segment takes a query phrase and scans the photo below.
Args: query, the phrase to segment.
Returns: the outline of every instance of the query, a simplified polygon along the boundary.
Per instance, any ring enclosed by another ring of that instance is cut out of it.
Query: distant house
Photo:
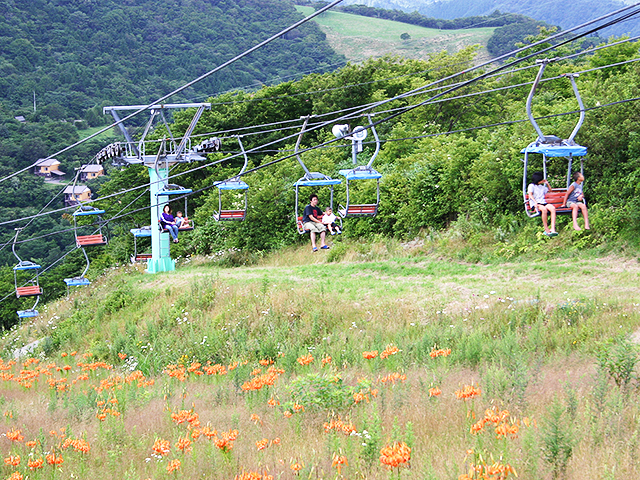
[[[65,175],[65,173],[59,170],[60,162],[55,159],[41,159],[36,162],[34,170],[34,175],[42,176],[46,178],[59,178]]]
[[[80,181],[84,182],[98,177],[104,175],[104,168],[100,165],[83,165],[80,170]]]
[[[91,190],[87,186],[81,185],[69,186],[65,188],[64,192],[64,201],[66,206],[71,206],[78,205],[79,202],[89,200],[91,197]]]

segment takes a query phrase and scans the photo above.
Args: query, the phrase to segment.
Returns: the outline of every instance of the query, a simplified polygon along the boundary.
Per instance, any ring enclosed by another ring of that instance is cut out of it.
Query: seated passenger
[[[330,249],[325,243],[326,227],[322,222],[322,211],[318,206],[319,200],[317,194],[312,194],[310,197],[310,204],[305,207],[302,219],[304,231],[309,229],[312,246],[312,251],[316,252],[318,249],[316,245],[316,234],[319,233],[321,238],[321,249]]]
[[[190,228],[190,223],[188,218],[187,217],[183,217],[183,213],[181,211],[177,211],[175,219],[176,225],[179,229],[181,228],[183,229]]]
[[[163,212],[160,217],[159,221],[163,229],[167,229],[172,238],[174,243],[178,243],[178,227],[176,223],[175,219],[171,213],[172,213],[170,206],[168,204],[163,207]]]
[[[584,202],[583,185],[584,177],[579,171],[573,174],[574,182],[569,187],[564,197],[562,207],[566,206],[572,209],[572,214],[573,226],[575,230],[581,230],[577,222],[578,209],[581,211],[584,219],[585,229],[590,230],[587,207]]]
[[[545,196],[547,192],[552,191],[552,189],[549,183],[544,177],[543,172],[534,172],[532,176],[532,182],[528,187],[527,192],[531,208],[533,208],[538,212],[540,212],[544,229],[544,235],[551,237],[558,236],[557,232],[555,231],[556,211],[555,206],[546,202]],[[548,216],[551,215],[551,229],[548,225]]]
[[[340,227],[335,223],[336,217],[333,213],[331,208],[327,207],[323,216],[322,217],[322,222],[330,232],[331,235],[340,234],[342,233]]]

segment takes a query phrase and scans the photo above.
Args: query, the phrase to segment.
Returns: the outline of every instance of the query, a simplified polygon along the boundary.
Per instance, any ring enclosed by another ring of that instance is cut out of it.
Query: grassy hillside
[[[620,257],[557,259],[527,263],[473,264],[444,259],[432,253],[435,244],[384,242],[350,243],[342,247],[343,261],[335,262],[334,250],[312,255],[307,246],[274,254],[252,268],[220,268],[220,258],[190,258],[175,273],[150,276],[131,266],[114,269],[87,289],[47,306],[42,316],[5,334],[1,341],[4,360],[0,388],[5,458],[4,475],[91,479],[98,474],[121,478],[291,479],[296,478],[439,479],[478,478],[478,470],[503,471],[482,478],[536,478],[612,478],[635,478],[639,474],[637,433],[640,408],[635,399],[637,348],[629,340],[640,324],[637,290],[640,264]],[[11,363],[14,351],[39,340],[33,353]],[[54,463],[53,452],[64,460],[58,467]]]
[[[486,45],[495,28],[476,28],[460,30],[437,30],[381,19],[330,11],[317,18],[316,22],[327,36],[327,40],[335,51],[353,62],[361,62],[370,57],[377,58],[386,55],[399,55],[413,59],[423,59],[430,53],[445,51],[452,54],[467,46],[477,44],[483,46],[478,60],[486,58]],[[295,6],[302,14],[308,14],[313,11],[313,7]],[[403,33],[409,34],[411,38],[405,41],[400,38]]]

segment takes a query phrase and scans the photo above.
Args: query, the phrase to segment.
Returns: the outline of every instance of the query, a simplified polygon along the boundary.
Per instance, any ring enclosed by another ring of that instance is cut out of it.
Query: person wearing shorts
[[[532,182],[528,187],[527,191],[530,204],[531,207],[540,213],[544,229],[544,235],[551,237],[559,235],[555,232],[556,210],[554,204],[547,204],[545,197],[546,192],[553,191],[549,183],[544,177],[543,172],[535,172],[532,176]],[[550,217],[551,223],[551,227],[548,226],[548,217]]]
[[[319,200],[317,194],[312,194],[309,198],[310,203],[304,209],[302,220],[304,230],[308,230],[310,233],[312,247],[312,251],[316,252],[318,249],[316,245],[316,234],[320,234],[321,245],[320,249],[330,249],[325,243],[326,227],[322,222],[322,211],[318,206]]]
[[[584,201],[583,187],[584,177],[579,171],[573,174],[574,181],[568,188],[563,201],[562,207],[568,206],[572,211],[573,228],[578,231],[581,230],[577,222],[578,211],[581,210],[584,220],[584,227],[586,230],[590,229],[587,207]]]

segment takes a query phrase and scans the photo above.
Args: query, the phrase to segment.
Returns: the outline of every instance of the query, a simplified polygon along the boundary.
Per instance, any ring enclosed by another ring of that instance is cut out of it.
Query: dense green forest
[[[89,109],[106,100],[114,104],[137,104],[152,101],[219,65],[302,18],[289,1],[226,0],[217,2],[197,0],[169,1],[165,0],[103,1],[17,0],[0,4],[0,67],[3,73],[0,83],[1,107],[8,114],[26,114],[32,110],[34,92],[36,101],[47,108],[46,114],[53,119],[86,117]],[[212,76],[174,100],[201,99],[213,93],[254,84],[272,83],[282,78],[303,72],[326,71],[345,60],[332,52],[316,24],[308,23],[250,57],[242,60],[220,74]],[[91,124],[96,121],[95,110],[87,118]]]

